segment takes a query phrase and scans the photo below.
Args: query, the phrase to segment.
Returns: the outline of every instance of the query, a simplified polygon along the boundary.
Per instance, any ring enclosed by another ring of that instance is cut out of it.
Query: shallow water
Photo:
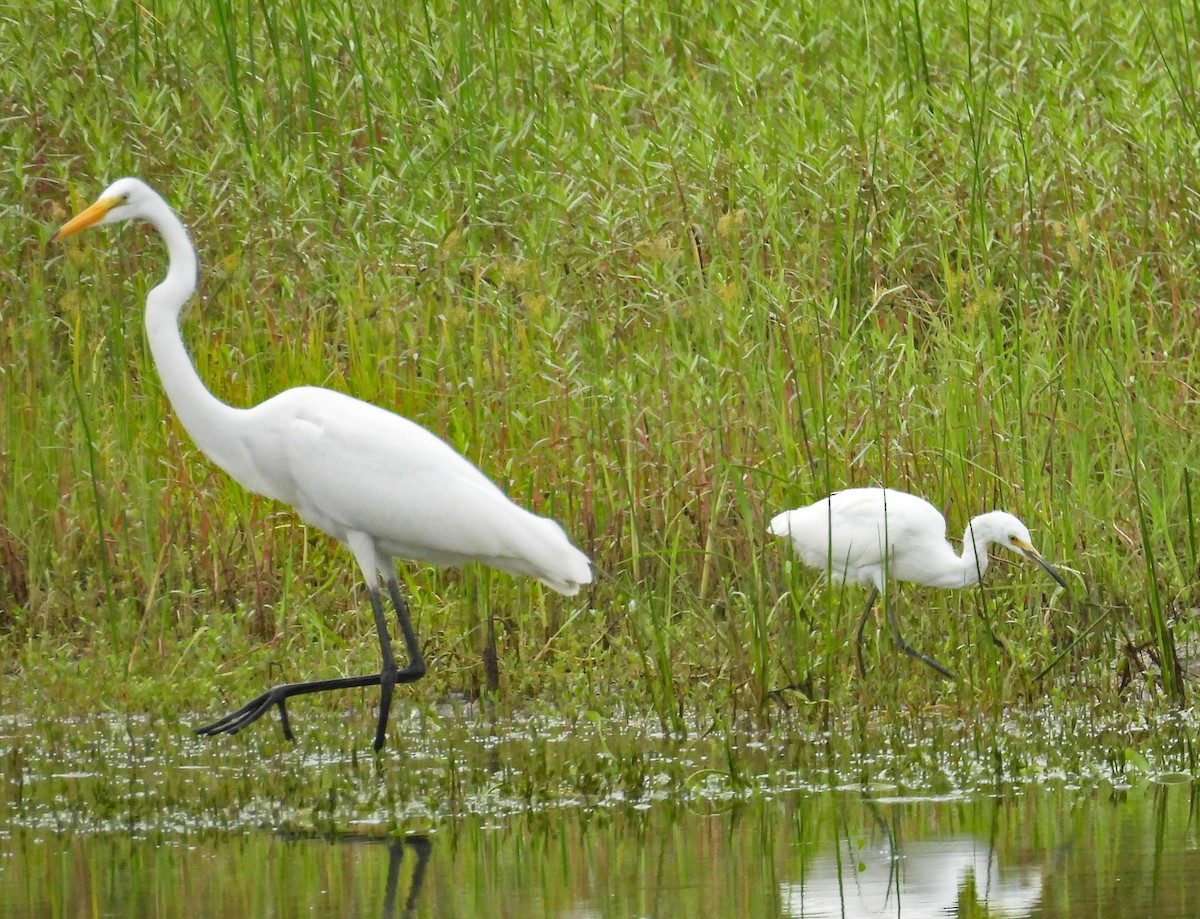
[[[1054,779],[954,789],[935,795],[877,782],[861,787],[798,786],[793,773],[737,792],[713,765],[717,753],[661,738],[640,751],[655,767],[638,771],[616,739],[545,722],[482,735],[409,728],[405,735],[431,738],[377,760],[329,738],[286,748],[264,737],[261,743],[199,744],[171,726],[101,722],[53,732],[9,720],[0,729],[0,916],[456,916],[661,917],[1200,916],[1200,787],[1188,775],[1168,775],[1135,781]]]

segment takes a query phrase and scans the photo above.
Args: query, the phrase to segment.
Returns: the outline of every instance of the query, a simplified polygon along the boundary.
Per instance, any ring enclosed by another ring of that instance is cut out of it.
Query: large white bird
[[[349,547],[367,582],[383,659],[380,674],[278,685],[224,718],[199,729],[201,734],[236,733],[277,705],[285,737],[293,739],[284,702],[292,696],[334,689],[380,685],[381,693],[375,750],[382,748],[394,685],[418,680],[427,669],[394,573],[396,557],[450,566],[476,561],[515,575],[531,575],[561,594],[573,595],[592,580],[591,562],[571,544],[559,524],[516,506],[472,464],[433,433],[399,415],[332,390],[307,386],[289,389],[251,408],[241,409],[224,404],[210,393],[194,368],[181,337],[178,316],[198,285],[198,259],[185,227],[160,195],[137,178],[122,178],[108,187],[95,202],[64,225],[54,236],[59,240],[93,225],[140,219],[150,224],[165,241],[170,261],[165,279],[148,293],[144,318],[149,345],[164,388],[181,423],[202,452],[246,489],[293,506],[304,522],[320,528]],[[380,598],[379,578],[386,580],[405,642],[410,664],[398,670]]]
[[[962,588],[978,583],[989,565],[988,548],[994,544],[1009,548],[1040,564],[1064,589],[1067,585],[1055,569],[1035,550],[1027,527],[1012,514],[996,510],[974,517],[965,529],[962,555],[957,554],[946,540],[946,520],[931,503],[914,495],[886,488],[858,488],[839,491],[816,503],[774,516],[768,529],[772,535],[790,538],[798,556],[807,565],[825,571],[835,583],[851,582],[872,588],[855,634],[860,671],[864,669],[861,648],[863,629],[877,595],[884,591],[885,579],[945,588]],[[911,647],[902,636],[890,597],[886,608],[894,640],[904,652],[952,679],[954,675],[938,662]]]

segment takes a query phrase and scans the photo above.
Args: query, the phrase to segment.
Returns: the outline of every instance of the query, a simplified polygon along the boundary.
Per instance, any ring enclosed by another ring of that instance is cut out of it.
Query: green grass
[[[202,293],[183,329],[201,375],[222,399],[245,406],[293,384],[329,385],[401,412],[443,435],[525,506],[558,519],[605,575],[574,601],[499,574],[402,566],[432,671],[406,694],[428,702],[448,690],[481,688],[488,615],[494,616],[504,701],[589,709],[646,708],[676,731],[688,709],[725,717],[773,712],[775,690],[795,686],[839,709],[943,706],[973,716],[1030,700],[1157,705],[1184,698],[1197,635],[1196,473],[1198,221],[1193,184],[1198,132],[1192,67],[1200,28],[1193,6],[1086,4],[694,4],[414,4],[408,10],[360,3],[184,4],[161,0],[94,13],[63,2],[4,28],[0,300],[0,625],[6,708],[214,711],[272,680],[368,671],[378,655],[350,554],[207,464],[172,418],[141,335],[141,302],[164,265],[158,240],[138,229],[95,231],[68,245],[48,245],[53,229],[115,177],[134,173],[154,183],[189,223],[202,258]],[[949,593],[902,587],[898,604],[908,639],[969,679],[940,684],[869,629],[868,678],[855,675],[852,631],[862,593],[829,591],[764,530],[771,515],[849,485],[885,484],[923,494],[946,512],[956,535],[971,515],[997,506],[1018,513],[1074,585],[1066,596],[1034,568],[997,564],[982,589]],[[828,707],[783,692],[818,724]]]

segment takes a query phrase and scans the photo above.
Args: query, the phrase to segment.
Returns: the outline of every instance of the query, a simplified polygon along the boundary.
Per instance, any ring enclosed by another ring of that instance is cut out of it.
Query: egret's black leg
[[[281,728],[285,738],[290,741],[294,741],[294,736],[291,730],[288,715],[286,709],[286,705],[285,700],[281,698],[277,703],[279,711]]]
[[[279,707],[282,731],[288,740],[294,740],[285,706],[286,700],[294,696],[337,689],[381,686],[380,716],[374,745],[376,750],[381,749],[394,686],[398,683],[413,682],[425,674],[426,668],[409,617],[407,607],[400,595],[397,583],[393,576],[389,581],[389,591],[397,609],[397,614],[411,663],[402,671],[397,668],[377,586],[371,586],[370,595],[383,657],[381,673],[361,676],[285,684],[274,687],[239,709],[208,725],[197,729],[197,733],[211,736],[222,733],[234,734],[260,718],[274,706]]]
[[[401,594],[395,576],[388,578],[388,589],[397,613],[397,618],[401,628],[410,662],[408,667],[397,673],[397,683],[415,682],[426,674],[426,665],[410,619],[408,607]]]
[[[873,586],[856,629],[856,650],[860,676],[865,676],[865,668],[862,650],[862,644],[864,628],[873,606],[874,601],[878,596],[878,589]]]
[[[370,596],[377,632],[381,647],[382,665],[379,680],[381,690],[377,731],[373,745],[376,751],[382,750],[393,691],[397,678],[398,670],[387,625],[382,606],[377,585],[370,584]]]
[[[935,660],[921,653],[906,642],[902,636],[893,603],[889,597],[886,602],[888,617],[894,639],[898,647],[908,655],[924,663],[945,677],[951,679],[956,679],[955,675]]]
[[[411,621],[407,605],[400,592],[394,575],[388,578],[388,589],[395,608],[409,658],[409,665],[402,671],[398,670],[387,629],[386,623],[377,591],[372,591],[373,608],[384,657],[383,671],[381,675],[381,696],[379,720],[374,745],[376,751],[382,749],[393,688],[396,684],[413,682],[425,675],[426,667]]]

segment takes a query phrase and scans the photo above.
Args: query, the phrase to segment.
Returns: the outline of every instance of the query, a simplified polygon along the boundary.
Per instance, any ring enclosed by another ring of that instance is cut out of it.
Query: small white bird
[[[334,689],[380,685],[381,695],[375,749],[382,748],[394,684],[417,681],[427,669],[394,573],[396,557],[452,566],[475,560],[513,575],[531,575],[562,594],[573,595],[592,580],[590,560],[573,546],[558,523],[518,508],[470,462],[430,431],[394,413],[334,391],[313,387],[292,388],[246,410],[227,406],[208,391],[191,362],[179,331],[179,314],[198,284],[198,261],[186,229],[165,201],[143,181],[128,177],[115,182],[89,207],[65,224],[53,238],[62,239],[93,225],[140,219],[150,224],[165,241],[170,261],[165,279],[148,293],[144,317],[148,341],[163,387],[183,426],[203,453],[248,490],[294,506],[301,518],[349,546],[368,584],[383,661],[379,674],[279,685],[198,732],[203,734],[236,733],[277,705],[285,737],[293,739],[284,702],[292,696]],[[398,670],[378,590],[380,577],[387,583],[411,662]]]
[[[917,496],[886,488],[859,488],[840,491],[811,505],[782,513],[773,518],[768,529],[772,535],[790,538],[798,556],[806,565],[826,571],[836,583],[852,582],[873,588],[855,633],[860,671],[864,670],[861,647],[863,630],[876,597],[884,590],[885,579],[945,588],[961,588],[978,583],[989,565],[988,547],[996,543],[1018,552],[1042,566],[1062,587],[1068,586],[1056,570],[1034,549],[1028,529],[1014,515],[997,510],[974,517],[964,531],[962,555],[956,554],[946,539],[946,520],[932,504]],[[906,653],[951,679],[955,676],[941,664],[911,647],[902,637],[892,602],[886,608],[895,643]]]

